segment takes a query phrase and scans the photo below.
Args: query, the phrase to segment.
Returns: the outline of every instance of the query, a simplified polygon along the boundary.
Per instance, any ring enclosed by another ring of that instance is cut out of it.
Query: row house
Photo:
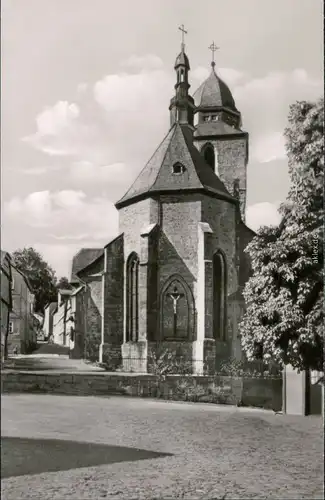
[[[1,361],[5,356],[6,348],[6,344],[8,336],[9,330],[9,318],[10,312],[12,308],[12,291],[11,258],[9,253],[1,250]]]
[[[47,340],[56,344],[69,348],[69,354],[71,358],[78,358],[83,357],[84,348],[83,343],[84,319],[84,307],[83,303],[84,299],[84,285],[70,290],[64,289],[58,290],[57,302],[49,304],[45,309],[44,314],[44,335]]]
[[[12,308],[9,317],[8,354],[18,353],[25,354],[32,352],[36,346],[37,340],[37,328],[34,315],[34,308],[35,298],[30,283],[25,275],[13,265],[11,265],[12,273]]]

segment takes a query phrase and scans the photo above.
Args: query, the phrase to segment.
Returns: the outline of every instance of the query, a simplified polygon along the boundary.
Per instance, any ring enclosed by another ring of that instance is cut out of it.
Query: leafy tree
[[[67,277],[61,277],[58,281],[56,285],[57,290],[58,289],[61,289],[66,290],[64,289],[71,290],[72,288],[72,287]]]
[[[289,108],[289,125],[285,132],[291,184],[286,202],[279,208],[283,219],[278,227],[262,227],[246,249],[251,259],[253,273],[244,290],[247,309],[241,325],[243,347],[249,359],[263,357],[266,361],[273,360],[281,365],[290,364],[299,370],[308,368],[323,371],[323,239],[324,195],[323,191],[324,173],[324,102],[322,98],[317,103],[297,102]]]
[[[56,285],[56,280],[55,273],[51,267],[45,262],[40,253],[31,247],[29,248],[19,249],[12,254],[13,262],[17,269],[21,271],[28,279],[32,288],[32,290],[35,295],[35,312],[43,312],[45,305],[51,301],[55,301],[57,296]]]

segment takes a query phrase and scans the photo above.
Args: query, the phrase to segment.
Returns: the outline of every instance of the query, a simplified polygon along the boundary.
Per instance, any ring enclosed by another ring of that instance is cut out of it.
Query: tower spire
[[[214,53],[220,48],[216,46],[214,40],[211,45],[209,47],[210,51],[211,49],[212,55],[212,60],[211,65],[213,69],[215,66],[215,57]]]
[[[183,53],[185,50],[185,40],[184,38],[185,34],[189,34],[188,33],[186,29],[185,31],[184,24],[177,28],[181,31],[182,35],[180,36],[182,36],[181,49]]]
[[[195,107],[193,98],[189,94],[190,85],[188,79],[188,73],[190,69],[189,61],[185,51],[184,35],[188,33],[183,24],[177,28],[182,32],[181,51],[176,59],[174,67],[176,74],[175,95],[172,99],[169,107],[170,111],[171,125],[177,123],[186,124],[193,128],[193,123],[194,109]]]

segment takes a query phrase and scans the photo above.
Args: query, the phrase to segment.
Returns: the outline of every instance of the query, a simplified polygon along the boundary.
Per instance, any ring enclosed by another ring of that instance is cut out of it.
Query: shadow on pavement
[[[92,443],[63,440],[49,439],[39,439],[8,437],[1,437],[1,478],[17,476],[38,474],[48,472],[54,472],[85,467],[89,467],[127,461],[133,461],[157,458],[168,456],[172,456],[172,454],[149,451],[135,448],[123,447]]]

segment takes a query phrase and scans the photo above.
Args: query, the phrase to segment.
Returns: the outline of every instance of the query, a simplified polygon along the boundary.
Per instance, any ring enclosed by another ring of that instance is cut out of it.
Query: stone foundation
[[[114,344],[105,343],[100,345],[99,350],[99,362],[105,365],[106,369],[110,371],[114,371],[121,366],[122,362],[122,355],[121,346]]]
[[[214,377],[171,375],[162,380],[152,374],[112,373],[104,372],[96,373],[86,372],[82,373],[42,372],[18,372],[4,370],[1,377],[1,387],[3,393],[40,393],[101,396],[114,395],[119,395],[141,397],[156,397],[178,401],[187,401],[252,406],[279,411],[282,405],[282,378],[249,378],[218,376]]]
[[[227,361],[229,354],[229,346],[225,343],[216,343],[214,339],[206,339],[203,341],[197,341],[191,342],[181,341],[145,342],[147,341],[130,342],[124,343],[121,347],[122,361],[121,365],[124,372],[145,373],[151,373],[155,365],[162,356],[165,361],[168,357],[168,353],[171,353],[173,357],[172,363],[176,363],[180,372],[192,373],[196,375],[213,374],[218,368],[218,361]],[[116,356],[118,359],[118,348],[114,347],[117,353]],[[106,343],[108,354],[110,347]]]
[[[147,373],[147,363],[148,343],[145,341],[139,341],[137,342],[129,342],[125,343],[121,346],[122,358],[122,365],[123,371],[127,372],[142,373]]]

